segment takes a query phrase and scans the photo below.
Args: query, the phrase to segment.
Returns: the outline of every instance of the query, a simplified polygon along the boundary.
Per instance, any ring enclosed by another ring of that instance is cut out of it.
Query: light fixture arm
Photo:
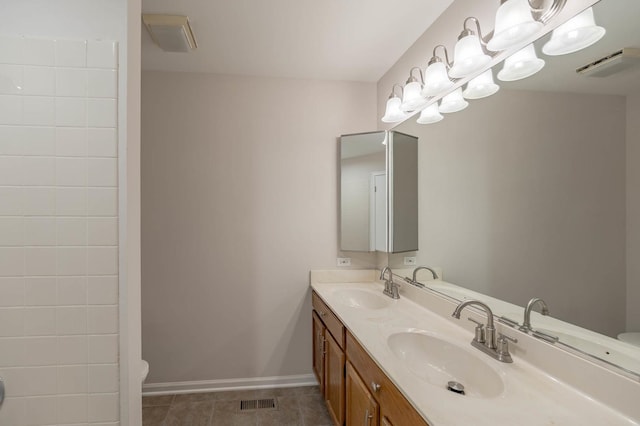
[[[447,47],[439,43],[439,45],[435,46],[433,50],[432,58],[429,60],[428,65],[430,65],[436,62],[442,62],[442,58],[438,56],[436,52],[439,47],[441,47],[444,52],[445,61],[445,65],[448,70],[451,66],[451,63],[449,59]]]
[[[401,99],[403,96],[403,86],[397,83],[395,83],[392,87],[392,89],[388,99],[391,99],[395,97],[399,97],[395,94],[395,89],[397,86],[400,90],[400,94],[399,98]]]
[[[535,20],[543,23],[547,23],[550,19],[557,15],[564,7],[566,3],[566,0],[528,0],[529,5],[532,10],[532,14]]]
[[[467,22],[472,21],[475,23],[479,40],[483,46],[487,46],[483,36],[478,19],[474,17],[467,17],[463,23],[463,31],[459,34],[458,40],[469,35],[475,35],[476,33],[472,30],[467,27]]]
[[[406,82],[406,84],[408,84],[414,82],[418,82],[418,81],[422,84],[424,84],[424,75],[421,68],[419,67],[414,67],[412,68],[411,68],[409,73],[409,77]],[[419,74],[420,78],[420,80],[417,79],[413,74],[414,70],[417,70]]]

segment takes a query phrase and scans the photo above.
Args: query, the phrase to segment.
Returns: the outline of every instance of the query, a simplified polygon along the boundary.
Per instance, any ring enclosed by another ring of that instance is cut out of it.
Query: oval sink
[[[465,395],[480,398],[494,398],[502,394],[504,390],[504,384],[501,376],[485,362],[461,348],[440,338],[426,334],[414,332],[402,332],[390,335],[387,342],[392,351],[410,371],[431,384],[446,390],[448,381],[455,381],[464,385]]]
[[[370,290],[360,289],[346,289],[344,290],[340,290],[335,293],[338,298],[339,298],[340,302],[350,307],[368,309],[381,309],[390,305],[393,300],[379,292],[375,292]]]

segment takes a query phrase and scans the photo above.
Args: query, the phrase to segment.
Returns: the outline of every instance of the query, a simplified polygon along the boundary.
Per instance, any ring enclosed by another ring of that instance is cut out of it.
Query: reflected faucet
[[[531,324],[531,313],[536,304],[541,304],[541,314],[545,316],[549,315],[549,311],[547,306],[544,300],[540,298],[532,298],[528,303],[525,309],[524,314],[524,319],[523,323],[519,328],[520,331],[527,332],[532,331]]]
[[[385,281],[385,287],[383,293],[393,299],[400,299],[399,292],[399,286],[393,282],[393,274],[391,268],[387,266],[381,270],[380,279]],[[385,273],[388,272],[388,277],[389,278],[385,279]]]
[[[425,286],[424,284],[417,281],[417,274],[419,270],[429,270],[432,274],[434,280],[439,278],[437,274],[432,268],[424,266],[420,266],[416,268],[415,268],[413,272],[412,278],[407,277],[403,277],[404,281],[415,286],[420,288],[424,288]]]

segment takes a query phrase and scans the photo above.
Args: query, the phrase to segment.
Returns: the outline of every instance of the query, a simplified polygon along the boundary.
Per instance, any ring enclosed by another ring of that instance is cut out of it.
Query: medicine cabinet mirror
[[[401,253],[418,250],[418,138],[396,131],[380,131],[367,133],[342,135],[339,142],[340,163],[340,249],[345,251]]]

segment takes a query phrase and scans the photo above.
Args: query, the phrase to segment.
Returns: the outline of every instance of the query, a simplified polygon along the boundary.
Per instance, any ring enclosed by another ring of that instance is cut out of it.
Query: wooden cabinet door
[[[340,425],[344,425],[345,385],[345,355],[343,351],[331,334],[327,332],[325,336],[325,398],[328,410],[335,424]]]
[[[366,385],[359,376],[351,364],[347,361],[346,370],[346,426],[378,426],[378,404],[373,398]]]
[[[325,372],[324,368],[325,362],[325,334],[326,330],[322,322],[314,310],[312,314],[313,352],[313,370],[319,383],[320,391],[323,396],[325,392]]]

